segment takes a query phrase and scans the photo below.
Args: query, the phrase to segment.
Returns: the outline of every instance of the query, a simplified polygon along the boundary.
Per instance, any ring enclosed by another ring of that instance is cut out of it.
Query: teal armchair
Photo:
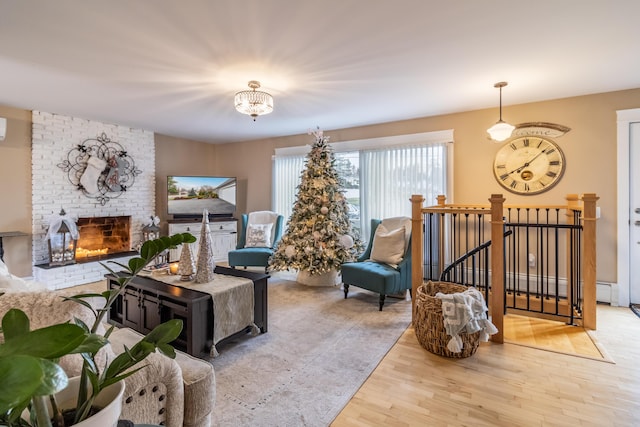
[[[233,268],[241,266],[246,267],[251,266],[264,267],[266,273],[269,259],[273,253],[282,235],[283,220],[283,216],[269,211],[260,211],[247,214],[243,214],[241,218],[241,230],[239,234],[236,249],[228,253],[228,258],[229,266]]]
[[[401,243],[405,247],[399,246],[399,235],[396,239],[395,256],[402,255],[401,260],[395,264],[372,260],[372,252],[377,229],[384,222],[376,219],[371,219],[371,235],[366,249],[356,262],[342,263],[341,270],[345,300],[350,286],[356,286],[379,294],[379,308],[381,312],[387,295],[394,295],[406,290],[411,291],[411,235],[410,226],[411,222],[409,218],[394,218],[384,221],[396,225],[403,223],[404,227],[403,231],[396,229],[396,236],[403,232],[404,236]],[[384,248],[383,241],[379,239],[375,257],[384,258],[380,256],[379,249]]]

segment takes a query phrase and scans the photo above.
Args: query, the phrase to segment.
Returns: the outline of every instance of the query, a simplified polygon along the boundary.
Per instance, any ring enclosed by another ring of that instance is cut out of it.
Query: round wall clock
[[[498,183],[510,192],[527,195],[536,194],[549,190],[561,179],[565,169],[565,160],[564,155],[558,145],[549,138],[534,136],[522,136],[514,139],[505,144],[496,154],[493,170]]]

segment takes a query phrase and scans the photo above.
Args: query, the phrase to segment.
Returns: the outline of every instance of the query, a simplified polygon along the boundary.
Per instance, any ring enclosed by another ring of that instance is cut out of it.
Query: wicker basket
[[[470,334],[463,332],[458,335],[462,338],[463,347],[461,353],[454,353],[447,349],[447,344],[451,338],[445,331],[441,300],[434,296],[439,292],[448,294],[464,292],[467,288],[464,286],[446,282],[434,282],[430,281],[420,286],[417,291],[414,325],[414,329],[418,340],[425,349],[435,354],[452,358],[464,358],[473,355],[479,346],[480,331]]]

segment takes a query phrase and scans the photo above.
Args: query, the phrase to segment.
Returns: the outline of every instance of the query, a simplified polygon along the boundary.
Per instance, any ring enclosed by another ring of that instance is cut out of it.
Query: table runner
[[[253,327],[253,334],[258,329],[254,322],[254,288],[252,280],[245,278],[218,274],[214,274],[213,280],[205,283],[196,283],[192,281],[181,281],[179,275],[149,275],[148,277],[171,285],[190,289],[210,294],[213,302],[214,323],[213,334],[213,345],[211,351],[212,356],[217,356],[216,344],[223,339],[249,326]]]

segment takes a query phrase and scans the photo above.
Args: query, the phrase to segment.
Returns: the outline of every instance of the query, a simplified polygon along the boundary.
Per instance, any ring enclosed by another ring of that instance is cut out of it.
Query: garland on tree
[[[328,143],[328,137],[324,137],[322,131],[318,130],[313,133],[315,141],[305,161],[306,169],[302,172],[296,201],[293,207],[292,214],[287,223],[286,230],[270,260],[270,270],[290,270],[305,271],[313,275],[326,273],[335,270],[339,270],[342,263],[354,261],[362,245],[358,237],[353,235],[348,213],[347,201],[341,189],[340,179],[334,165],[335,161],[334,154]]]

